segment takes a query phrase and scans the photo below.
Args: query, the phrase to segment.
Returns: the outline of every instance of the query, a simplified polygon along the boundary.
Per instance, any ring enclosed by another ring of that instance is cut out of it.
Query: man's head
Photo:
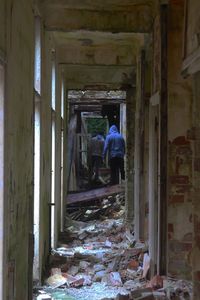
[[[116,125],[113,125],[110,127],[109,134],[114,133],[118,133],[118,129],[117,129]]]

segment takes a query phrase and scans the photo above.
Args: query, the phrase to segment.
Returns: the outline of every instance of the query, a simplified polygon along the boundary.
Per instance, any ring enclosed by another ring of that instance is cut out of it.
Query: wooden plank
[[[76,203],[87,202],[95,200],[99,200],[107,197],[110,196],[124,192],[124,187],[123,187],[120,185],[112,185],[114,186],[105,187],[92,190],[88,191],[80,192],[78,193],[68,194],[67,199],[67,204],[72,204]]]
[[[72,162],[74,158],[74,145],[76,133],[77,119],[77,115],[73,115],[70,120],[68,130],[68,145],[67,160],[67,164],[68,168],[67,169],[67,187],[69,187],[70,174],[71,170]]]

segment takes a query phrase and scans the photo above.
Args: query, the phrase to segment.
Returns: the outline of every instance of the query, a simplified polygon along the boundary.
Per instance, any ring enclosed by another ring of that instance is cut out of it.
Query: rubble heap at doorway
[[[125,227],[123,220],[125,210],[123,193],[103,199],[105,207],[107,205],[109,213],[109,219],[107,214],[96,216],[96,222],[93,221],[83,222],[84,216],[80,214],[78,221],[72,221],[70,217],[66,217],[66,227],[65,232],[61,234],[59,249],[53,250],[50,259],[50,267],[48,276],[45,287],[36,289],[39,295],[34,299],[39,299],[92,300],[115,300],[144,299],[148,300],[159,299],[191,299],[191,294],[192,288],[190,283],[183,281],[175,281],[167,279],[166,277],[156,276],[149,281],[149,273],[150,259],[148,253],[148,245],[141,241],[135,241],[133,231]]]

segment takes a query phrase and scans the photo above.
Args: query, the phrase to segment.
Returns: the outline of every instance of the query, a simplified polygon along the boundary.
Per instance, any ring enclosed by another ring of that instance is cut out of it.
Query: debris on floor
[[[126,300],[135,299],[139,300],[164,299],[192,299],[192,288],[191,284],[185,281],[177,281],[156,275],[149,281],[150,258],[148,254],[148,245],[142,242],[135,240],[133,231],[125,227],[123,220],[125,208],[123,193],[112,196],[109,196],[97,204],[88,202],[84,207],[79,206],[76,211],[74,206],[69,206],[67,212],[65,232],[60,235],[60,243],[58,248],[53,250],[50,259],[50,266],[49,275],[45,282],[45,286],[41,287],[35,288],[37,292],[34,299],[40,300],[47,299],[58,300],[62,299],[69,300]]]

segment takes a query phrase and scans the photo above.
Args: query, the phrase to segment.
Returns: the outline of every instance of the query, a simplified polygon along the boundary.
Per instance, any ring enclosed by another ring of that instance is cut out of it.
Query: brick
[[[192,243],[193,236],[192,233],[188,233],[186,234],[185,234],[182,240],[182,241],[187,242],[191,242]]]
[[[193,273],[194,277],[195,282],[196,281],[200,281],[200,269],[199,271],[196,271]]]
[[[188,252],[192,250],[192,242],[185,242],[187,243],[182,243],[182,250]]]
[[[181,260],[175,259],[171,259],[169,264],[168,267],[169,273],[174,275],[177,276],[181,274],[183,274],[180,276],[185,277],[184,275],[185,275],[189,278],[191,270],[191,268],[187,263],[187,262],[182,259]]]
[[[194,239],[195,239],[196,246],[200,249],[200,235],[198,234],[199,235],[195,235]]]
[[[200,172],[200,158],[195,158],[194,161],[194,171],[199,172]]]
[[[170,183],[173,184],[188,185],[189,183],[189,176],[180,175],[176,175],[174,176],[170,176]]]
[[[190,144],[189,140],[186,140],[185,136],[180,136],[176,138],[172,141],[172,144],[179,146],[180,145],[185,145]]]
[[[173,234],[172,233],[168,233],[168,240],[172,240],[173,238]]]
[[[174,230],[174,225],[171,223],[169,223],[168,226],[168,232],[172,232],[173,234]]]
[[[192,151],[190,147],[190,145],[185,145],[187,146],[181,146],[177,148],[176,153],[176,154],[180,155],[191,156],[192,155]]]
[[[192,242],[179,241],[175,240],[171,240],[169,243],[169,247],[170,251],[175,252],[173,253],[185,252],[189,252],[192,248]]]
[[[194,231],[195,233],[199,233],[200,231],[200,217],[198,215],[194,214],[193,216],[194,224]]]
[[[172,204],[180,203],[184,203],[184,195],[173,195],[169,197],[169,203]]]
[[[191,185],[178,185],[176,191],[176,193],[181,193],[182,194],[190,191],[191,189]]]
[[[193,127],[187,131],[187,139],[192,140],[199,140],[200,138],[200,128],[198,127]]]

